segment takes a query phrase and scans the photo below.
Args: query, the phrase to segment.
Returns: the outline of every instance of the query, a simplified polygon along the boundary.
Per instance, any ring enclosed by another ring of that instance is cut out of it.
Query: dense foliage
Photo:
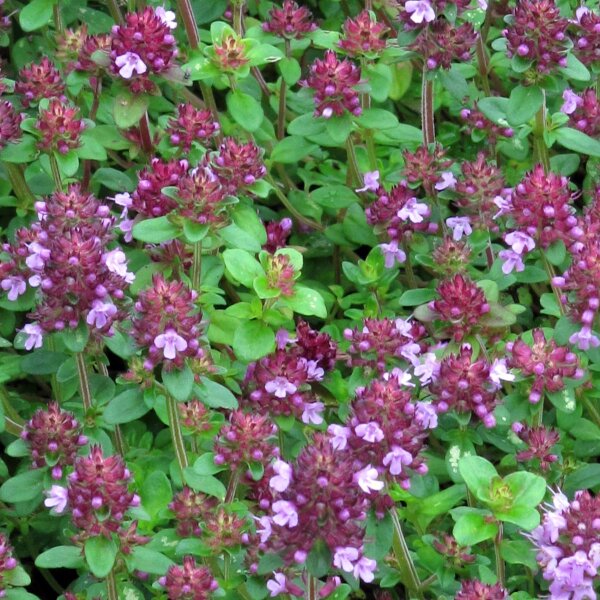
[[[6,453],[0,463],[0,596],[9,600],[58,598],[70,600],[330,598],[497,600],[512,599],[595,600],[600,566],[600,327],[600,12],[597,0],[414,0],[284,0],[282,4],[259,0],[106,0],[1,0],[0,235],[0,438]]]

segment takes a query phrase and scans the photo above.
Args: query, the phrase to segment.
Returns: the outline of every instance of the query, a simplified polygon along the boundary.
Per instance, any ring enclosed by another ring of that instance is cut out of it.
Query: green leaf
[[[427,288],[408,290],[401,295],[398,303],[402,306],[416,306],[427,303],[435,298],[437,294],[434,289]]]
[[[35,138],[29,135],[24,135],[18,143],[8,143],[5,148],[0,151],[0,160],[11,163],[25,163],[33,161],[39,153],[37,147]]]
[[[122,129],[127,129],[138,124],[148,108],[149,98],[143,95],[134,95],[128,92],[124,92],[115,97],[113,111],[113,115],[117,126]]]
[[[552,244],[544,252],[545,256],[552,265],[559,266],[563,263],[565,259],[567,254],[566,250],[566,246],[562,240],[558,240]]]
[[[553,132],[556,137],[556,140],[563,146],[576,152],[596,157],[600,157],[600,141],[592,138],[579,130],[567,127],[562,127]]]
[[[260,104],[251,96],[239,90],[237,90],[228,94],[226,100],[228,109],[233,119],[248,132],[256,132],[260,127],[264,118],[264,112]]]
[[[131,553],[131,567],[142,572],[158,575],[164,575],[167,571],[174,563],[173,561],[163,554],[155,550],[142,546],[135,546]]]
[[[225,468],[224,466],[220,466],[215,464],[215,454],[211,452],[203,454],[197,458],[193,465],[193,470],[199,475],[205,476],[206,475],[213,475],[224,470]]]
[[[21,565],[17,565],[16,567],[3,575],[3,583],[6,585],[18,587],[28,586],[31,582],[31,578],[25,569]]]
[[[212,496],[214,496],[222,500],[225,498],[226,488],[220,480],[211,475],[200,475],[191,467],[186,467],[184,470],[184,477],[185,481],[190,487],[196,491],[202,492]]]
[[[316,119],[312,113],[307,113],[296,118],[288,125],[287,129],[290,135],[308,136],[320,134],[325,130],[325,120],[321,119]]]
[[[21,361],[21,370],[25,373],[35,375],[42,375],[55,374],[63,362],[68,358],[65,354],[57,352],[53,352],[42,349],[38,349],[23,357]]]
[[[358,198],[354,191],[346,186],[340,185],[326,185],[315,190],[310,193],[310,199],[317,204],[326,208],[337,210],[346,208],[358,201]]]
[[[392,91],[392,85],[398,80],[400,84],[404,82],[410,82],[410,77],[402,79],[394,77],[395,73],[401,73],[401,71],[396,69],[396,65],[392,66],[382,63],[368,64],[363,72],[365,77],[369,83],[371,90],[370,94],[372,98],[378,102],[385,102]],[[393,99],[397,100],[402,95],[401,85],[394,89],[395,95]],[[400,91],[400,96],[398,94]]]
[[[222,254],[225,265],[229,273],[238,281],[247,287],[251,289],[254,279],[260,275],[264,275],[264,270],[258,261],[247,251],[239,249],[227,249]]]
[[[398,118],[391,112],[383,109],[375,108],[371,108],[364,111],[356,120],[357,124],[361,127],[366,129],[370,129],[378,131],[395,128],[399,125]]]
[[[244,323],[235,331],[233,343],[233,348],[236,355],[239,359],[247,362],[257,360],[273,351],[275,346],[275,335],[271,329],[260,321],[249,321]]]
[[[285,57],[278,62],[278,68],[281,73],[284,80],[288,86],[292,86],[297,83],[301,76],[301,69],[300,65],[296,59],[292,58],[287,58]]]
[[[513,540],[503,539],[501,543],[500,550],[502,558],[509,564],[519,564],[527,566],[530,569],[534,571],[537,569],[537,564],[535,556],[535,552],[532,544],[524,540]]]
[[[108,168],[101,168],[95,171],[91,179],[92,185],[96,185],[100,184],[110,190],[120,192],[131,192],[135,187],[135,185],[131,178],[126,174],[115,169],[106,167]]]
[[[37,556],[35,563],[36,567],[49,569],[58,568],[65,568],[76,569],[82,567],[84,562],[84,558],[82,554],[81,548],[74,546],[58,546],[45,551]]]
[[[113,567],[117,553],[117,546],[112,538],[108,539],[101,535],[87,539],[84,546],[85,558],[91,572],[98,578],[104,578],[109,574]]]
[[[104,421],[108,424],[121,424],[131,422],[137,420],[147,413],[150,409],[144,401],[140,388],[133,388],[120,393],[111,400],[104,411],[103,415]]]
[[[559,68],[560,72],[571,80],[580,81],[590,81],[591,75],[586,66],[570,51],[567,56],[567,66]]]
[[[293,164],[298,162],[318,149],[318,145],[311,142],[300,136],[292,135],[280,140],[274,147],[271,153],[271,159],[275,162],[286,164]]]
[[[141,487],[140,493],[142,506],[152,518],[156,518],[161,510],[166,509],[173,496],[169,480],[165,474],[161,471],[154,471],[145,479]]]
[[[95,138],[88,134],[82,133],[80,140],[80,146],[76,151],[77,156],[81,159],[87,159],[91,160],[102,161],[107,159],[107,154],[104,148]]]
[[[192,221],[186,218],[183,222],[183,229],[184,235],[187,241],[192,244],[196,243],[203,240],[209,232],[210,228],[209,224],[203,224]]]
[[[168,217],[164,216],[156,218],[144,220],[135,224],[132,231],[133,237],[140,241],[152,243],[160,243],[172,240],[179,236],[180,231],[174,224],[169,221]]]
[[[24,32],[30,32],[38,29],[46,25],[52,17],[53,13],[53,7],[57,0],[33,0],[30,2],[26,3],[19,13],[19,23]]]
[[[201,377],[201,383],[195,386],[196,393],[202,402],[207,406],[214,408],[221,408],[233,410],[238,408],[238,401],[229,389],[222,385],[211,380],[206,377]]]
[[[264,64],[277,62],[284,58],[284,54],[280,49],[268,44],[259,44],[248,51],[247,56],[249,66],[259,66]]]
[[[324,300],[320,293],[313,289],[301,286],[296,286],[294,295],[284,300],[285,304],[291,308],[295,313],[309,316],[313,315],[324,319],[327,315],[327,311]]]
[[[543,499],[546,492],[546,482],[544,478],[529,472],[519,471],[510,474],[503,478],[503,482],[509,487],[513,495],[513,506],[524,506],[530,508],[536,508]]]
[[[75,150],[71,150],[65,154],[54,152],[54,156],[60,171],[64,176],[71,177],[75,175],[79,167],[79,159]],[[49,158],[45,155],[42,155],[41,161],[45,162]]]
[[[367,518],[366,531],[366,539],[368,540],[365,546],[365,554],[378,561],[383,560],[389,552],[392,544],[394,533],[394,529],[391,516],[388,511],[383,518],[379,518],[372,510]]]
[[[255,207],[240,203],[234,207],[231,213],[232,220],[238,228],[242,230],[250,236],[261,246],[266,243],[267,237],[265,227],[258,215]]]
[[[460,460],[458,469],[461,475],[470,491],[480,500],[485,502],[489,501],[490,484],[493,479],[498,477],[496,470],[492,463],[479,456],[472,455],[470,456],[463,456]]]
[[[194,382],[194,374],[186,363],[182,369],[167,369],[163,366],[162,373],[162,381],[166,388],[173,398],[179,402],[183,402],[189,399],[192,393]]]
[[[258,239],[234,223],[233,223],[219,230],[219,237],[229,246],[239,250],[244,250],[253,253],[260,252],[262,246]]]
[[[501,125],[506,125],[507,121],[507,115],[509,100],[510,99],[498,97],[487,97],[489,98],[484,98],[478,101],[478,108],[487,118],[496,124]]]
[[[325,543],[321,540],[317,540],[314,544],[306,559],[306,568],[311,575],[317,578],[323,577],[329,570],[332,559],[331,553]]]
[[[536,114],[543,103],[544,99],[544,94],[541,88],[537,86],[517,86],[512,90],[508,104],[506,113],[508,121],[511,125],[516,126],[526,123]]]
[[[283,559],[277,554],[271,553],[267,553],[262,556],[259,561],[257,571],[257,575],[264,575],[269,574],[283,566]]]
[[[494,538],[498,532],[498,526],[495,522],[488,523],[488,517],[477,512],[466,512],[459,517],[453,528],[453,534],[457,542],[461,545],[471,546],[486,540]]]
[[[495,516],[500,520],[514,524],[527,531],[530,531],[539,525],[540,521],[540,514],[537,509],[530,508],[525,506],[515,506],[505,512],[495,511]]]
[[[327,595],[327,600],[344,600],[349,597],[350,593],[352,592],[352,588],[347,584],[342,584],[336,588],[328,597]]]
[[[81,321],[76,329],[68,329],[61,332],[60,336],[66,347],[70,351],[74,353],[79,353],[83,351],[87,345],[89,338],[89,329],[85,322]]]
[[[347,140],[353,128],[353,124],[352,119],[347,115],[340,117],[334,116],[326,120],[325,125],[327,131],[334,142],[341,145]]]
[[[570,473],[565,477],[565,481],[563,487],[564,491],[569,494],[579,490],[590,489],[600,486],[600,464],[595,463],[583,466],[575,471]]]

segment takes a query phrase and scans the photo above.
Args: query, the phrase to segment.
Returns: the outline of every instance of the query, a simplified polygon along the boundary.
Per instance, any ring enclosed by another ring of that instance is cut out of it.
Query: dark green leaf
[[[25,4],[19,13],[19,23],[24,32],[28,32],[36,30],[46,25],[52,17],[53,11],[53,7],[58,0],[33,0]]]
[[[233,344],[233,348],[238,358],[245,361],[250,361],[257,360],[273,351],[275,344],[275,335],[270,328],[259,321],[249,321],[244,323],[235,331]]]
[[[238,406],[237,400],[230,390],[224,386],[211,380],[206,377],[201,377],[201,384],[196,386],[196,391],[199,397],[204,404],[212,408],[222,408],[230,410],[235,410]]]
[[[109,424],[120,424],[134,421],[147,413],[150,409],[143,400],[143,396],[141,392],[138,388],[133,388],[125,391],[114,397],[107,406],[103,414],[104,421]]]
[[[53,352],[41,349],[38,349],[23,357],[21,361],[21,370],[25,373],[36,375],[44,375],[56,373],[61,364],[68,358],[65,354],[57,352]]]
[[[426,288],[420,289],[408,290],[403,293],[398,301],[401,306],[417,306],[428,302],[434,299],[437,294],[434,289]]]
[[[576,152],[596,157],[600,157],[600,141],[592,138],[579,130],[567,127],[563,127],[553,131],[557,141],[563,146]]]
[[[248,132],[253,132],[259,129],[264,118],[264,113],[260,104],[251,96],[239,90],[227,94],[227,106],[230,113],[234,120]]]
[[[169,241],[176,238],[180,232],[178,228],[165,216],[156,218],[144,220],[135,224],[132,231],[134,238],[143,242],[158,243]]]
[[[43,484],[43,471],[39,469],[27,471],[14,476],[4,482],[0,488],[0,499],[4,502],[13,503],[29,501],[41,495]]]
[[[542,105],[544,100],[544,92],[537,86],[516,86],[511,93],[507,108],[507,120],[511,125],[516,126],[526,123],[536,114]]]
[[[194,374],[186,363],[182,369],[177,368],[167,369],[163,367],[162,372],[162,381],[166,388],[173,398],[179,402],[183,402],[189,399],[192,393],[194,382]]]
[[[113,112],[116,125],[122,129],[127,129],[138,124],[140,120],[144,115],[147,109],[149,101],[147,97],[142,95],[134,95],[128,92],[124,92],[115,97],[114,104],[114,110]]]
[[[112,539],[108,539],[101,535],[89,538],[85,541],[84,549],[86,561],[92,573],[99,578],[104,578],[109,574],[113,567],[117,552],[117,547],[115,543]]]
[[[35,561],[35,565],[40,568],[45,568],[49,569],[58,568],[65,568],[76,569],[82,567],[84,562],[84,558],[81,548],[74,546],[57,546],[39,554]]]

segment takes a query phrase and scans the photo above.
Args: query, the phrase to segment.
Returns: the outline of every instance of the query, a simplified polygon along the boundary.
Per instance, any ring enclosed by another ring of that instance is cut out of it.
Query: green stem
[[[107,4],[110,13],[112,17],[117,24],[123,24],[123,17],[117,0],[108,0]]]
[[[377,170],[377,164],[376,149],[373,130],[367,128],[364,132],[364,137],[366,145],[370,168],[373,171]]]
[[[477,38],[476,47],[476,52],[480,77],[481,77],[481,84],[487,97],[491,96],[491,90],[489,80],[489,63],[484,41],[480,33]]]
[[[202,240],[194,244],[193,258],[192,273],[192,289],[199,292],[201,280],[202,258]]]
[[[357,160],[354,144],[352,140],[351,136],[349,136],[346,142],[346,148],[348,163],[348,168],[350,172],[351,181],[353,180],[355,184],[359,186],[363,183],[360,175],[360,171]]]
[[[427,66],[423,64],[422,79],[421,115],[424,143],[427,146],[435,142],[435,129],[434,106],[434,92],[433,81],[427,77],[428,71]]]
[[[55,185],[57,191],[63,191],[63,186],[62,179],[59,167],[55,156],[52,152],[49,156],[49,159],[51,170]]]
[[[278,118],[277,123],[277,138],[282,140],[285,135],[286,113],[287,108],[286,103],[287,86],[285,80],[282,75],[279,94]],[[285,38],[285,54],[286,58],[290,58],[291,46],[289,39]]]
[[[583,404],[589,414],[596,425],[600,426],[600,413],[595,405],[594,405],[592,400],[582,395],[581,398]]]
[[[108,600],[119,600],[118,592],[114,572],[112,569],[111,572],[107,576],[105,581],[107,589],[107,596]]]
[[[501,545],[503,534],[503,526],[500,521],[498,524],[498,533],[494,539],[494,549],[496,565],[496,571],[499,584],[503,587],[505,587],[505,564],[503,559],[501,556]]]
[[[183,435],[181,428],[177,403],[173,397],[169,393],[165,391],[167,400],[167,405],[169,421],[169,425],[171,433],[173,445],[180,470],[183,478],[184,469],[189,466]]]
[[[317,600],[318,596],[317,589],[317,579],[307,571],[307,577],[306,592],[305,596],[306,600]]]
[[[241,37],[243,36],[244,32],[243,14],[244,10],[244,0],[236,0],[232,3],[233,5],[233,28],[236,34]]]
[[[78,352],[75,356],[78,375],[80,392],[84,408],[84,412],[86,413],[92,408],[92,399],[88,375],[84,357],[82,353]]]
[[[226,492],[225,503],[231,503],[235,497],[236,492],[239,481],[240,473],[239,469],[233,472],[230,479]]]
[[[139,127],[142,150],[149,156],[154,153],[154,146],[150,129],[149,117],[146,111],[139,121]]]
[[[537,113],[535,118],[534,139],[534,154],[536,161],[542,165],[547,174],[550,170],[550,162],[548,149],[545,142],[544,137],[546,126],[546,104],[545,91],[541,91],[544,95],[542,105]]]
[[[20,165],[4,162],[6,163],[2,163],[6,171],[14,193],[17,198],[20,202],[20,208],[31,208],[35,200],[35,196],[31,191],[24,178],[23,171]]]
[[[60,0],[58,0],[53,7],[53,13],[55,28],[57,32],[62,33],[64,30],[64,24],[62,18],[60,6]]]
[[[422,599],[421,584],[413,561],[407,545],[396,509],[394,507],[389,511],[392,518],[394,528],[394,532],[392,545],[394,554],[397,561],[400,573],[402,577],[401,581],[409,593],[409,598],[417,598]]]
[[[24,422],[18,413],[13,407],[10,401],[10,398],[4,386],[0,386],[0,399],[4,414],[5,426],[5,430],[11,434],[19,437],[23,429]]]

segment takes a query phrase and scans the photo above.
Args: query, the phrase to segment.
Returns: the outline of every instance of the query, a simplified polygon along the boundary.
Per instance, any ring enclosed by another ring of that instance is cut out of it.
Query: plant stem
[[[244,4],[244,0],[236,0],[232,2],[233,6],[233,28],[236,34],[241,37],[244,33],[244,24],[243,20]]]
[[[476,52],[479,70],[482,86],[487,97],[491,96],[491,90],[489,80],[489,63],[484,41],[480,33],[477,38],[476,47]]]
[[[106,579],[107,595],[108,600],[119,600],[115,577],[114,574],[114,570],[110,570],[112,571],[107,575]]]
[[[61,175],[59,167],[55,156],[52,152],[49,156],[49,159],[51,170],[55,185],[57,191],[62,191],[63,187]]]
[[[14,193],[17,198],[20,202],[20,208],[30,208],[33,204],[35,200],[35,196],[31,191],[25,180],[21,166],[13,163],[5,163],[3,165],[6,171]]]
[[[317,600],[318,596],[317,589],[317,579],[307,571],[307,575],[306,594],[305,596],[306,600]]]
[[[202,240],[194,244],[193,258],[192,273],[191,280],[192,278],[192,289],[199,292],[201,279],[202,259]]]
[[[501,545],[503,534],[503,526],[500,521],[498,524],[498,533],[494,539],[494,547],[496,566],[496,571],[499,584],[503,587],[505,587],[505,566],[503,558],[501,556]]]
[[[4,386],[0,386],[0,395],[1,405],[3,409],[5,421],[5,430],[18,437],[22,433],[24,423],[17,411],[15,410],[10,402],[10,398]]]
[[[64,31],[64,24],[62,18],[60,6],[60,0],[58,0],[53,7],[53,13],[54,21],[56,32],[61,33]]]
[[[543,166],[545,173],[550,172],[550,162],[548,150],[544,139],[544,135],[546,126],[546,102],[545,91],[542,89],[543,97],[542,105],[537,113],[535,118],[534,139],[534,154],[536,161]]]
[[[427,146],[435,142],[435,130],[434,107],[434,92],[433,81],[427,78],[428,69],[424,63],[422,74],[422,88],[421,109],[422,131],[423,131],[424,145]]]
[[[370,169],[373,171],[377,170],[377,165],[376,148],[374,138],[374,132],[370,129],[366,129],[364,132],[364,137],[366,145],[369,162]]]
[[[282,75],[280,87],[279,96],[278,116],[277,127],[277,138],[282,140],[285,134],[286,114],[286,101],[287,85]],[[286,38],[285,41],[285,54],[286,58],[289,58],[291,50],[290,40]]]
[[[146,111],[139,121],[139,127],[142,150],[149,156],[153,154],[154,150],[154,146],[150,129],[149,117]]]
[[[224,502],[228,503],[232,502],[235,497],[239,480],[240,473],[238,468],[232,474],[227,488]]]
[[[422,599],[423,595],[420,588],[421,584],[415,566],[406,543],[398,515],[396,509],[392,507],[390,514],[392,518],[394,529],[394,533],[392,545],[394,554],[397,561],[400,573],[402,577],[401,581],[409,593],[409,597]]]
[[[85,412],[87,413],[92,407],[92,399],[88,375],[84,355],[79,351],[75,356],[78,375],[80,392]]]
[[[107,4],[110,13],[113,18],[117,24],[123,24],[123,17],[117,0],[108,0]]]
[[[351,177],[356,185],[361,185],[362,179],[361,181],[360,171],[357,160],[354,144],[350,135],[346,142],[346,148],[348,163],[348,167]]]
[[[184,469],[189,465],[179,418],[179,413],[177,403],[173,397],[165,390],[166,395],[169,423],[173,445],[180,470],[183,478]]]

